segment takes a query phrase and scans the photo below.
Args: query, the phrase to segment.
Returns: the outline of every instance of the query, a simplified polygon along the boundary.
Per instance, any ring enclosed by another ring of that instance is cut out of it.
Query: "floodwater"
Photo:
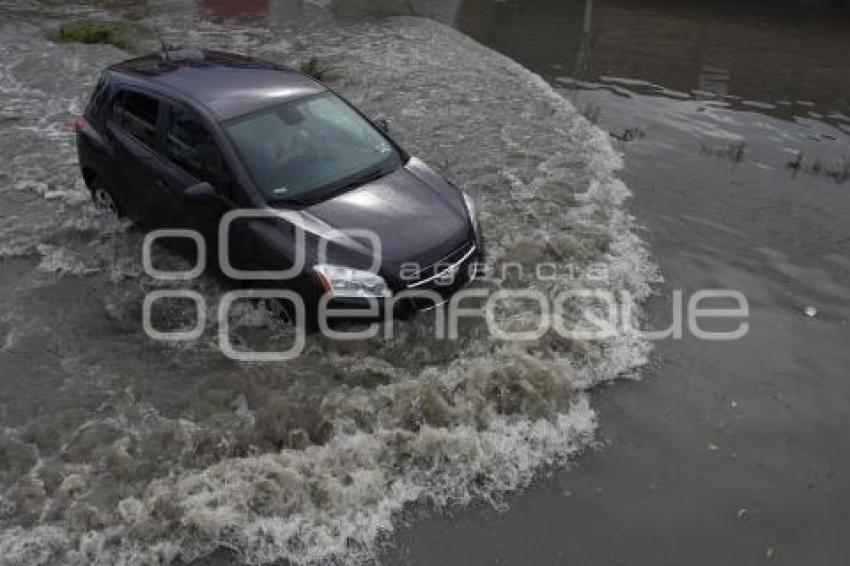
[[[574,468],[537,481],[530,489],[506,499],[510,511],[500,514],[475,507],[455,510],[450,517],[425,517],[397,534],[385,562],[404,565],[537,564],[842,564],[849,549],[844,529],[850,518],[845,470],[850,464],[850,446],[846,441],[850,397],[848,335],[850,315],[850,238],[846,224],[850,211],[850,98],[848,65],[850,17],[837,3],[683,2],[608,0],[591,2],[536,2],[462,3],[467,9],[440,17],[540,74],[581,112],[609,133],[625,164],[620,174],[634,195],[625,206],[634,213],[664,278],[645,307],[652,329],[670,326],[676,290],[686,299],[699,289],[731,288],[744,293],[750,306],[749,332],[742,340],[709,343],[691,336],[658,342],[640,383],[619,383],[593,394],[601,451],[583,456]],[[733,329],[739,321],[726,321],[721,328]]]
[[[153,341],[141,330],[140,315],[145,292],[175,285],[145,276],[140,265],[141,234],[133,226],[111,225],[93,212],[76,169],[70,121],[81,109],[101,67],[128,55],[108,46],[56,45],[45,34],[69,15],[122,16],[147,24],[169,43],[187,42],[249,53],[293,64],[315,56],[334,71],[333,84],[371,112],[392,115],[395,130],[405,145],[478,197],[493,263],[520,262],[504,281],[482,282],[482,288],[531,289],[551,298],[561,291],[590,285],[624,295],[626,311],[648,294],[652,267],[622,205],[628,190],[613,176],[619,161],[604,133],[587,121],[535,74],[450,29],[422,18],[340,23],[323,6],[299,5],[294,18],[222,23],[205,6],[169,4],[82,6],[6,2],[3,6],[2,58],[3,154],[9,158],[2,190],[3,317],[2,444],[4,460],[0,506],[0,556],[3,563],[114,564],[189,561],[224,547],[244,562],[367,560],[406,505],[417,502],[438,507],[478,500],[498,502],[501,494],[527,483],[541,466],[560,463],[591,441],[596,422],[585,392],[593,385],[625,374],[645,362],[649,344],[629,329],[592,344],[563,339],[552,330],[533,341],[491,340],[482,319],[464,324],[457,340],[436,339],[428,316],[397,324],[392,338],[352,342],[312,338],[304,354],[290,363],[236,363],[218,352],[213,317],[201,339],[179,345]],[[288,338],[260,309],[245,302],[233,314],[238,344],[268,351]],[[533,275],[536,262],[568,262],[581,269],[592,263],[606,267],[605,280],[561,276],[539,280]],[[536,315],[523,300],[510,299],[495,314],[503,329],[536,328]],[[153,312],[159,329],[195,323],[191,309],[179,302]],[[186,283],[203,294],[211,310],[228,284],[210,276]],[[179,267],[181,260],[161,252],[154,262]]]
[[[0,8],[0,152],[7,164],[0,173],[0,437],[0,564],[99,564],[192,561],[224,547],[239,562],[369,561],[413,505],[439,508],[483,502],[502,508],[504,496],[592,443],[597,422],[587,391],[616,378],[632,376],[648,359],[651,345],[631,332],[593,343],[568,341],[550,333],[533,342],[494,341],[476,321],[464,326],[458,340],[435,340],[428,316],[397,323],[394,339],[349,343],[313,338],[304,356],[288,364],[244,364],[218,354],[213,322],[197,342],[175,345],[152,341],[141,332],[141,306],[145,292],[168,286],[143,274],[140,258],[141,235],[133,226],[111,223],[93,213],[76,167],[70,121],[81,109],[101,67],[128,55],[110,46],[56,45],[45,36],[68,16],[123,17],[146,24],[169,42],[224,48],[294,64],[316,55],[332,72],[328,81],[373,114],[385,114],[403,144],[477,197],[492,262],[604,264],[610,276],[603,282],[564,277],[543,281],[527,275],[481,284],[486,288],[531,288],[551,298],[560,291],[588,285],[647,299],[653,280],[665,299],[674,286],[694,291],[696,268],[708,270],[712,286],[754,289],[753,305],[782,307],[790,320],[812,306],[828,345],[846,325],[850,260],[847,235],[850,114],[842,19],[826,10],[817,18],[790,8],[771,14],[664,2],[227,2],[4,3]],[[239,340],[245,346],[272,348],[288,338],[261,309],[245,303],[234,313]],[[497,313],[504,328],[533,328],[536,318],[526,304],[508,303]],[[211,310],[228,283],[206,275],[189,285],[204,295]],[[178,327],[193,315],[178,303],[155,314],[159,325]],[[665,319],[666,307],[650,304],[649,320]],[[157,262],[179,266],[183,261],[160,250]],[[844,362],[819,360],[828,377]],[[431,563],[427,549],[414,551],[412,562]],[[667,284],[657,282],[653,261],[659,263]],[[509,56],[524,68],[468,38]]]

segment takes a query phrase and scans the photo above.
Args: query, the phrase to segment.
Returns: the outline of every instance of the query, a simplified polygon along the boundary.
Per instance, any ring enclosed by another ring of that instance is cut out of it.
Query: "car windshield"
[[[226,130],[236,146],[241,158],[269,202],[313,203],[398,169],[402,161],[397,149],[382,133],[333,93],[324,93],[290,102],[234,119],[226,124]]]

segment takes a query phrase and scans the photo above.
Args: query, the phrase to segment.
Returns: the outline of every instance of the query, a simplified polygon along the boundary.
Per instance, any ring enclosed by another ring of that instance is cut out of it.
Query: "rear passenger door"
[[[129,214],[145,228],[150,229],[180,226],[179,204],[163,180],[163,159],[157,152],[163,118],[163,104],[158,97],[138,90],[126,89],[118,93],[113,100],[111,115],[106,129],[115,152],[117,187],[113,187]]]

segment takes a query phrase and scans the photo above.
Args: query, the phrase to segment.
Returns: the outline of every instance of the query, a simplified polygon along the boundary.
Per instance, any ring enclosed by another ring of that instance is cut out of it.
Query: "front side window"
[[[166,129],[165,144],[165,154],[167,158],[199,180],[214,183],[220,183],[224,177],[224,162],[212,135],[196,116],[188,110],[172,106],[169,111]]]
[[[154,147],[156,143],[156,128],[159,105],[158,99],[136,92],[128,91],[119,95],[114,108],[114,116],[117,123],[129,133],[150,147]]]
[[[373,177],[393,171],[401,165],[401,157],[395,147],[384,135],[337,96],[330,92],[300,99],[234,119],[226,124],[226,131],[234,143],[242,160],[269,202],[288,201],[307,203],[319,201],[356,183],[358,179]]]

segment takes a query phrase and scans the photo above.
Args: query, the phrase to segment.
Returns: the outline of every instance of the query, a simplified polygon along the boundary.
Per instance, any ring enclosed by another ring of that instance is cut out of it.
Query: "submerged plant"
[[[628,142],[643,138],[647,135],[644,129],[640,127],[632,127],[624,130],[623,134],[616,134],[611,131],[610,136],[624,142]]]
[[[743,162],[748,144],[744,141],[740,142],[719,144],[721,145],[710,146],[703,143],[701,149],[701,154],[711,155],[728,159],[734,163],[738,163]]]
[[[802,152],[797,152],[795,158],[787,163],[787,167],[796,173],[796,171],[800,170],[801,166],[802,166],[803,154]]]
[[[787,161],[786,167],[795,175],[799,172],[809,175],[816,176],[822,176],[833,179],[838,183],[843,183],[850,179],[850,159],[844,158],[839,161],[829,160],[822,160],[820,156],[816,156],[812,159],[806,160],[802,152],[797,151],[794,159]]]

